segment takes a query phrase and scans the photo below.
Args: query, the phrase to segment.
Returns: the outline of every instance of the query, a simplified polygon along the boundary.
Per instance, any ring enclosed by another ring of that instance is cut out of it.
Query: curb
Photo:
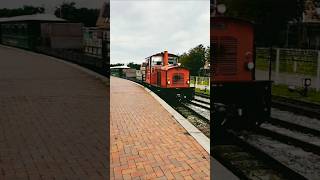
[[[210,139],[206,136],[179,113],[175,110],[157,95],[153,92],[147,88],[135,82],[131,81],[129,81],[143,88],[147,92],[164,107],[185,130],[202,146],[202,148],[206,150],[209,155],[210,153]]]

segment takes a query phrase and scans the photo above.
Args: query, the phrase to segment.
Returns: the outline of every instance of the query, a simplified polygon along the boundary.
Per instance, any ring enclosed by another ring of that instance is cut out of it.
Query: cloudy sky
[[[111,45],[110,49],[111,57],[111,63],[125,63],[132,62],[141,63],[144,59],[150,55],[167,50],[171,53],[177,54],[181,54],[200,44],[209,45],[209,32],[210,25],[209,23],[210,5],[210,0],[137,0],[133,1],[127,0],[111,0]]]
[[[75,2],[78,7],[97,8],[101,8],[102,5],[105,0],[0,0],[0,8],[14,8],[21,7],[24,5],[42,6],[46,8],[47,12],[51,13],[54,12],[55,7],[61,4],[65,1],[66,2]]]

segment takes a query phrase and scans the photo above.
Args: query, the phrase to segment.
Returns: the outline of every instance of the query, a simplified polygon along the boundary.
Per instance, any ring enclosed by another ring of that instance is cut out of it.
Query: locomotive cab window
[[[176,65],[178,62],[178,58],[176,57],[169,57],[168,62],[168,64],[172,65]]]
[[[162,61],[163,61],[161,56],[156,56],[152,57],[152,63],[151,61],[152,66],[157,65],[162,65]]]

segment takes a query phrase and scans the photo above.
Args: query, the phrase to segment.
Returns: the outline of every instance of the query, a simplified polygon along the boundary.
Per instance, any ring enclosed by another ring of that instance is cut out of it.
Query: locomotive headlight
[[[190,82],[188,79],[186,83],[189,84]]]
[[[247,62],[247,67],[249,70],[253,70],[255,65],[254,64],[253,62],[249,62],[248,64]]]
[[[226,11],[226,6],[223,4],[218,4],[217,6],[217,10],[220,14],[224,14]]]
[[[168,80],[167,83],[169,86],[171,84],[170,80]]]

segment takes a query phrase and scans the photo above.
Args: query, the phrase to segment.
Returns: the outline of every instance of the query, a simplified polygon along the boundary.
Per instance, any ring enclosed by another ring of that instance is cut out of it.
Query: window
[[[168,62],[168,64],[175,65],[178,63],[178,58],[176,57],[169,57]]]
[[[151,64],[152,66],[157,65],[163,65],[162,61],[163,61],[161,56],[156,56],[152,57],[152,63]]]

